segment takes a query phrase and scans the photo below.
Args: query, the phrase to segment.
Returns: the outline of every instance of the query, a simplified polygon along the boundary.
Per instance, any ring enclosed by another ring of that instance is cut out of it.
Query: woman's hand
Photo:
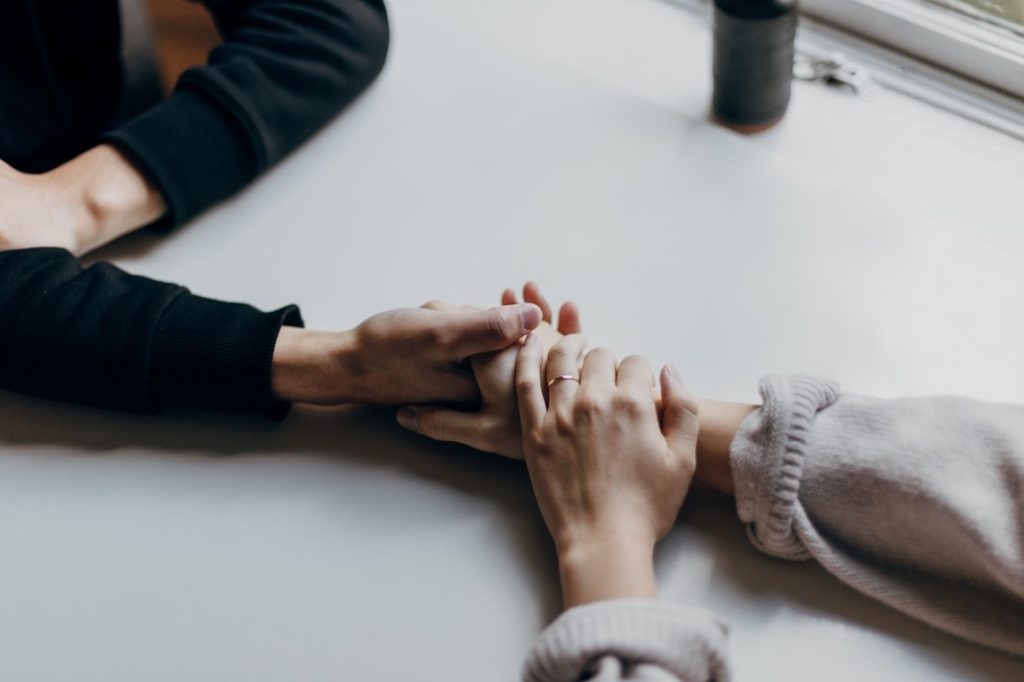
[[[609,350],[598,348],[584,355],[585,341],[579,334],[565,337],[552,348],[545,369],[543,344],[531,334],[520,351],[515,371],[524,453],[538,503],[557,548],[566,607],[613,598],[654,596],[653,547],[673,526],[694,473],[698,427],[697,402],[684,388],[676,370],[668,365],[660,373],[662,415],[652,394],[653,374],[647,361],[637,356],[626,357],[618,366]],[[548,399],[544,389],[551,382]]]
[[[436,406],[410,406],[402,409],[397,416],[400,424],[406,428],[436,440],[456,442],[484,451],[498,454],[511,458],[522,459],[521,430],[515,386],[515,366],[520,348],[518,344],[509,348],[476,356],[470,359],[470,366],[480,391],[481,401],[479,411],[469,412]],[[543,323],[532,333],[538,337],[545,354],[566,334],[578,333],[580,329],[579,313],[574,303],[568,302],[562,305],[559,311],[556,330],[551,307],[535,283],[529,281],[523,289],[523,302],[539,306],[542,312]],[[510,288],[501,294],[502,305],[513,305],[518,303],[515,293]],[[433,302],[427,305],[439,310],[473,310],[465,306],[457,307]]]
[[[581,328],[578,308],[571,300],[562,304],[559,309],[557,323],[557,331],[560,336],[582,332]],[[543,319],[550,326],[555,326],[551,305],[541,292],[538,284],[532,281],[526,283],[523,288],[523,302],[537,305],[541,308]],[[513,305],[519,302],[513,289],[507,289],[502,292],[501,305]]]

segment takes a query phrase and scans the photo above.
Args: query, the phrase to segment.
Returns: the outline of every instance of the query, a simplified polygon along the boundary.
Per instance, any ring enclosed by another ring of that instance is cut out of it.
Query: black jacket
[[[124,74],[118,0],[0,0],[0,158],[22,171],[43,172],[104,141],[118,147],[155,184],[169,208],[166,225],[178,225],[235,192],[298,146],[356,97],[382,69],[388,45],[388,24],[382,0],[204,0],[225,40],[211,53],[208,65],[187,71],[166,100],[131,120],[121,121]],[[255,410],[281,414],[270,390],[270,361],[281,324],[302,324],[294,306],[267,315],[247,306],[194,297],[181,287],[132,276],[104,263],[84,270],[68,252],[53,248],[0,252],[0,387],[36,395],[122,409],[149,411],[171,406]]]

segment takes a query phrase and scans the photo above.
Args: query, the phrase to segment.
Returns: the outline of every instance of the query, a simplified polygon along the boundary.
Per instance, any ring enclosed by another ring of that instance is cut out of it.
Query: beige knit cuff
[[[523,678],[525,682],[571,682],[587,678],[582,673],[608,667],[622,670],[622,679],[648,679],[630,672],[641,666],[649,666],[660,671],[659,680],[667,673],[684,682],[726,682],[729,678],[726,650],[727,626],[712,613],[702,609],[681,607],[663,601],[642,599],[605,601],[573,608],[563,614],[542,633],[525,664]]]
[[[840,392],[835,383],[811,377],[797,376],[768,376],[759,383],[763,406],[744,421],[733,440],[730,456],[734,482],[738,515],[745,524],[751,541],[761,551],[784,559],[803,560],[812,558],[794,529],[794,514],[799,512],[798,497],[804,461],[807,454],[811,431],[818,412],[834,403]]]

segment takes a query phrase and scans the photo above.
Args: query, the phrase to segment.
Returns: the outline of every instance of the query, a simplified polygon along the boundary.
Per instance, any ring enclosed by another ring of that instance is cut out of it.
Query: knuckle
[[[645,406],[644,401],[639,397],[629,393],[619,392],[613,399],[613,407],[616,412],[631,416],[637,416],[643,413]]]
[[[437,299],[430,299],[420,307],[424,309],[435,310],[439,310],[443,307],[443,303]]]
[[[427,327],[423,331],[423,340],[427,345],[435,347],[446,347],[452,344],[453,340],[453,335],[450,329],[445,325],[438,324]]]
[[[571,412],[564,410],[556,410],[554,417],[554,425],[557,433],[561,436],[567,436],[572,434],[575,429],[576,423],[574,416]]]
[[[435,439],[445,441],[448,434],[448,420],[446,415],[441,412],[434,412],[427,421],[427,430]]]
[[[675,409],[688,414],[694,418],[698,418],[700,413],[699,403],[692,395],[677,395],[672,398],[671,403]]]
[[[529,452],[542,453],[546,447],[546,442],[542,432],[538,429],[531,429],[524,433],[523,439],[524,445]]]
[[[564,343],[564,339],[558,343],[549,351],[548,362],[549,364],[553,362],[560,363],[575,358],[576,350],[570,346]]]
[[[581,392],[577,396],[574,406],[574,412],[577,416],[587,418],[601,415],[605,410],[604,401],[592,394]]]
[[[518,393],[525,393],[533,391],[538,384],[537,378],[529,375],[525,376],[517,376],[515,383],[516,389]]]
[[[490,336],[497,340],[509,338],[510,334],[513,332],[511,323],[507,317],[500,309],[493,309],[487,313],[487,331]]]
[[[587,338],[582,333],[575,333],[566,336],[565,339],[567,343],[577,352],[578,352],[587,346],[588,342]]]
[[[695,452],[691,451],[687,451],[684,455],[678,458],[677,464],[679,475],[688,479],[692,479],[696,471],[696,459]]]

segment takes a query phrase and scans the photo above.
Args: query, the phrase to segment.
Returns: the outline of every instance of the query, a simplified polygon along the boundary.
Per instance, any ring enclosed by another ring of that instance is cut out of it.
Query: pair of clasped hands
[[[482,450],[525,461],[542,515],[556,545],[566,607],[607,599],[654,597],[653,547],[672,527],[694,474],[698,430],[697,401],[687,392],[673,366],[663,367],[656,383],[651,366],[642,357],[630,356],[620,362],[605,348],[590,349],[580,332],[579,313],[571,302],[562,306],[555,324],[551,308],[535,284],[524,286],[522,304],[511,289],[503,293],[502,306],[488,310],[430,302],[421,308],[396,310],[376,315],[349,332],[327,333],[284,328],[274,354],[274,389],[282,399],[319,403],[352,402],[403,405],[396,416],[403,427],[433,439],[457,442]],[[475,405],[475,411],[452,409],[451,404]]]

